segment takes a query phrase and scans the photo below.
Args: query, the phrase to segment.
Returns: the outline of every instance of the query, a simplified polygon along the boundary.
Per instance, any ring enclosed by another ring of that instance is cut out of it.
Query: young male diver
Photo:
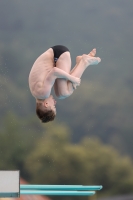
[[[35,97],[36,101],[36,113],[40,120],[44,123],[54,120],[54,119],[56,115],[56,102],[52,95],[51,94],[51,90],[53,86],[54,88],[55,94],[58,99],[64,99],[68,97],[73,93],[77,86],[79,86],[81,81],[81,77],[86,68],[90,65],[96,65],[102,60],[98,57],[95,57],[96,53],[96,49],[93,49],[89,54],[85,54],[76,57],[76,63],[75,67],[71,70],[71,58],[69,49],[66,47],[61,45],[58,45],[51,47],[38,57],[31,69],[29,76],[29,84],[30,90],[33,96]]]

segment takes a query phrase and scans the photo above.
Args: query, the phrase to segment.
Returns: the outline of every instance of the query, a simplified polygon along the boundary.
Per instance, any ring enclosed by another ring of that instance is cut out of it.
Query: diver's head
[[[56,101],[54,99],[52,95],[49,96],[49,97],[43,100],[37,99],[36,102],[36,113],[40,120],[44,123],[51,121],[53,121],[56,115],[56,109],[55,104],[56,106]]]

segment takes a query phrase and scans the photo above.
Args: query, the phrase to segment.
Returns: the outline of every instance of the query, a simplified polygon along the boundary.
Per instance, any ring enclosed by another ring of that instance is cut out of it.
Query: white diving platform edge
[[[19,197],[20,195],[20,171],[18,170],[9,171],[7,170],[0,170],[0,198],[13,197]]]

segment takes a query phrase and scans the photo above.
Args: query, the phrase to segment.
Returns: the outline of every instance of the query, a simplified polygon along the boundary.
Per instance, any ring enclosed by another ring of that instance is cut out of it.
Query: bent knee
[[[60,99],[64,99],[68,97],[64,96],[59,96],[56,98]]]
[[[70,96],[72,93],[68,92],[70,91],[66,91],[64,92],[63,92],[59,94],[58,94],[57,98],[60,99],[64,99]]]

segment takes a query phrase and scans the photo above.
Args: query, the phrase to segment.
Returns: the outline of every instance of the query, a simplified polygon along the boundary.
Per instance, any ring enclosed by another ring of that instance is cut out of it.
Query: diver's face
[[[45,98],[45,104],[48,106],[46,107],[50,107],[56,114],[56,106],[55,108],[56,102],[52,95],[50,95],[46,100]]]

